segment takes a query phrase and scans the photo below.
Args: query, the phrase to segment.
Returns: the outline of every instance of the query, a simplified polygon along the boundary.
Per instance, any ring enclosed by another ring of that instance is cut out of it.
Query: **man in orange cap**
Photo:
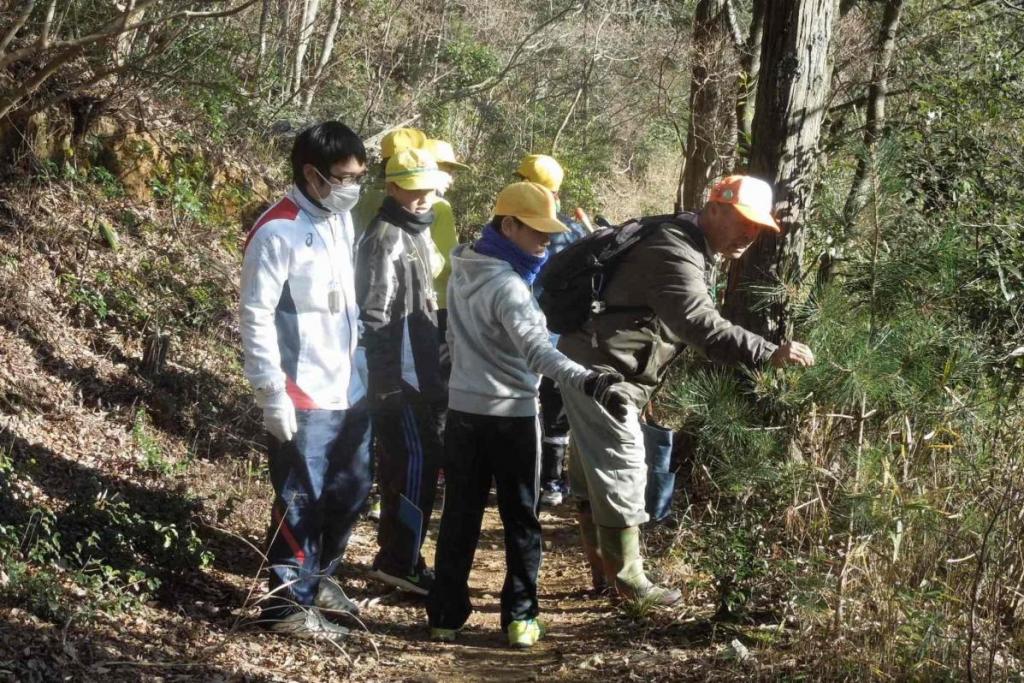
[[[562,386],[564,402],[580,457],[570,460],[570,484],[580,502],[579,517],[583,547],[591,565],[595,586],[607,585],[626,597],[664,605],[676,603],[681,592],[653,584],[646,576],[640,551],[639,525],[649,520],[644,506],[647,471],[639,416],[680,351],[690,345],[712,360],[727,365],[765,366],[812,365],[815,357],[809,348],[797,342],[775,344],[726,320],[718,312],[709,290],[714,255],[738,259],[763,231],[781,231],[771,214],[772,190],[762,179],[740,175],[727,177],[715,186],[703,211],[643,221],[643,237],[621,257],[599,294],[603,306],[575,331],[562,335],[558,348],[568,357],[594,370],[619,372],[626,378],[622,385],[631,398],[625,421],[615,419],[573,386]]]

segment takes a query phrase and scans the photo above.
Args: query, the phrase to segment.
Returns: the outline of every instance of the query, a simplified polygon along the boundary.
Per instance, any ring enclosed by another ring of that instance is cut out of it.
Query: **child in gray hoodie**
[[[428,616],[432,640],[452,641],[472,611],[468,590],[468,579],[481,528],[482,517],[493,478],[505,534],[506,578],[501,597],[501,625],[513,647],[531,647],[544,633],[538,620],[537,581],[543,547],[538,517],[540,436],[537,399],[540,374],[586,393],[617,419],[624,419],[628,398],[615,386],[623,380],[621,374],[593,372],[565,357],[551,345],[544,317],[531,293],[532,282],[545,262],[550,235],[567,230],[556,217],[554,196],[536,182],[511,183],[498,195],[493,218],[475,244],[458,246],[452,254],[452,274],[448,287],[448,340],[452,361],[445,440],[446,493],[435,560],[436,578],[428,599]]]

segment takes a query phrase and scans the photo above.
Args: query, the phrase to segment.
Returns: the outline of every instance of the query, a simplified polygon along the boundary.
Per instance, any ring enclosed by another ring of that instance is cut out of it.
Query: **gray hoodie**
[[[448,314],[447,340],[452,358],[452,370],[449,385],[449,408],[475,414],[515,417],[537,416],[537,388],[542,374],[561,384],[581,389],[589,370],[569,359],[552,346],[544,317],[524,280],[505,261],[476,253],[469,245],[460,245],[451,254],[452,271],[447,292]]]

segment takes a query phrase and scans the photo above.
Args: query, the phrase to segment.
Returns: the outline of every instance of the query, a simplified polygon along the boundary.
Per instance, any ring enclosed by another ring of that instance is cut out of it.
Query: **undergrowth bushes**
[[[773,620],[794,625],[790,644],[824,676],[912,675],[920,678],[949,677],[968,668],[993,667],[997,679],[1021,667],[1024,620],[1024,538],[1021,514],[1024,509],[1024,414],[1021,410],[1022,360],[1006,350],[1007,299],[990,295],[999,288],[998,275],[983,258],[986,246],[963,238],[963,226],[952,222],[926,230],[913,230],[913,217],[894,207],[886,223],[910,229],[887,240],[884,249],[856,252],[838,279],[810,293],[796,338],[809,342],[819,361],[814,368],[749,376],[692,362],[673,379],[662,406],[677,412],[696,446],[678,555],[712,577],[720,614],[742,619],[769,610]]]
[[[165,581],[183,572],[192,572],[208,565],[212,559],[197,531],[194,521],[195,503],[186,497],[175,495],[136,494],[103,486],[98,480],[85,483],[64,506],[57,508],[40,504],[32,492],[33,463],[14,459],[8,445],[0,442],[0,555],[5,559],[0,569],[0,604],[25,609],[40,618],[58,624],[92,620],[101,614],[118,615],[134,608],[152,597]]]

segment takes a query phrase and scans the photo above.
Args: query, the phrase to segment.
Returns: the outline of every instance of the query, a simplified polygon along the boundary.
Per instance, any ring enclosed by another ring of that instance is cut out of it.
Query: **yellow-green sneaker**
[[[527,648],[531,647],[544,636],[546,631],[543,623],[535,619],[517,620],[510,623],[507,629],[508,641],[510,646],[514,648]]]
[[[436,642],[444,642],[449,643],[455,641],[459,629],[451,629],[432,627],[430,630],[430,640]]]

